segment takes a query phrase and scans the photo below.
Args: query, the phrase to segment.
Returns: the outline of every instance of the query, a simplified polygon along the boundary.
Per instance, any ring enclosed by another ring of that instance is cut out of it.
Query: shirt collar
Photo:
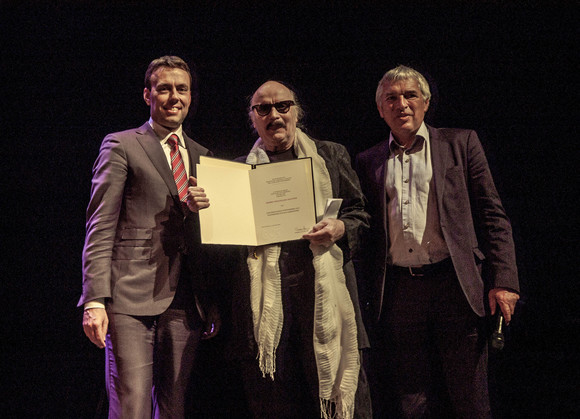
[[[427,128],[424,122],[423,122],[418,130],[414,141],[411,147],[407,150],[409,153],[416,152],[422,150],[424,144],[429,144],[429,133]],[[389,150],[390,154],[396,153],[400,150],[401,152],[405,150],[401,147],[399,145],[391,132],[389,136]]]
[[[165,143],[171,134],[176,134],[180,140],[178,142],[180,147],[184,147],[183,133],[183,129],[181,124],[175,131],[171,131],[157,123],[151,118],[150,118],[148,122],[154,131],[160,139],[160,143]]]

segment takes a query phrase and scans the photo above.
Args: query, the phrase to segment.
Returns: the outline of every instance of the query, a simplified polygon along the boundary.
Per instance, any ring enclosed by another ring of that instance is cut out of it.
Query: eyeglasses
[[[295,105],[295,102],[291,100],[287,100],[271,104],[258,104],[251,107],[252,110],[256,111],[258,115],[262,116],[266,116],[270,114],[272,107],[274,107],[278,113],[287,113],[290,109],[290,107]]]

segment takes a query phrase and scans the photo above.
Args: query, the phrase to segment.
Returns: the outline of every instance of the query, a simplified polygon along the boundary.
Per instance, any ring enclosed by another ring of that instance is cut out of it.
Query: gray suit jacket
[[[505,287],[519,291],[519,287],[511,225],[502,205],[491,175],[483,149],[476,133],[470,130],[454,129],[436,129],[428,126],[430,141],[435,191],[443,236],[449,249],[455,270],[465,295],[474,312],[480,316],[485,316],[487,304],[486,291],[495,287]],[[364,278],[359,278],[359,282],[370,281],[366,290],[372,311],[371,316],[376,320],[380,317],[387,273],[388,225],[386,217],[387,197],[385,189],[386,163],[389,151],[387,139],[356,156],[356,167],[364,193],[369,202],[367,210],[371,215],[371,227],[364,249],[364,256],[358,266]]]
[[[158,138],[149,124],[145,124],[139,128],[107,135],[102,143],[99,155],[94,165],[90,202],[87,209],[86,238],[83,253],[83,290],[78,305],[99,298],[106,298],[110,308],[115,312],[133,315],[157,315],[166,310],[173,300],[186,254],[194,254],[188,260],[198,264],[188,268],[194,275],[190,278],[192,290],[206,288],[202,263],[198,215],[182,208],[172,173]],[[199,156],[210,154],[208,150],[193,141],[184,134],[190,162],[190,174],[195,176],[195,165],[199,160]]]

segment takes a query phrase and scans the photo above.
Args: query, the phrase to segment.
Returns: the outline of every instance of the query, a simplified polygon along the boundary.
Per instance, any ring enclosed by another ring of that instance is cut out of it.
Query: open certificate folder
[[[306,158],[265,164],[253,165],[201,156],[197,169],[198,186],[203,187],[210,201],[210,207],[199,211],[202,243],[213,244],[261,245],[299,239],[312,228],[316,221],[312,168],[311,158]]]

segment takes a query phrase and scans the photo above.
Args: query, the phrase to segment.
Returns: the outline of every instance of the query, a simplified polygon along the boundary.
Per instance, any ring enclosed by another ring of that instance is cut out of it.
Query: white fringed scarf
[[[313,254],[315,304],[313,343],[318,373],[320,406],[323,418],[349,419],[353,417],[355,394],[357,388],[360,364],[357,337],[357,330],[353,305],[347,288],[343,268],[343,255],[341,250],[335,243],[330,247],[310,244],[310,248]],[[251,303],[255,338],[258,345],[258,362],[263,375],[267,374],[274,380],[276,361],[275,356],[283,325],[283,314],[281,292],[281,280],[278,262],[281,250],[281,244],[273,244],[251,248],[247,259],[251,280]],[[298,157],[312,157],[315,195],[317,214],[324,214],[326,200],[332,197],[332,187],[329,174],[324,160],[318,153],[314,141],[297,128],[294,149]],[[258,138],[245,162],[252,164],[269,162],[262,140]]]

